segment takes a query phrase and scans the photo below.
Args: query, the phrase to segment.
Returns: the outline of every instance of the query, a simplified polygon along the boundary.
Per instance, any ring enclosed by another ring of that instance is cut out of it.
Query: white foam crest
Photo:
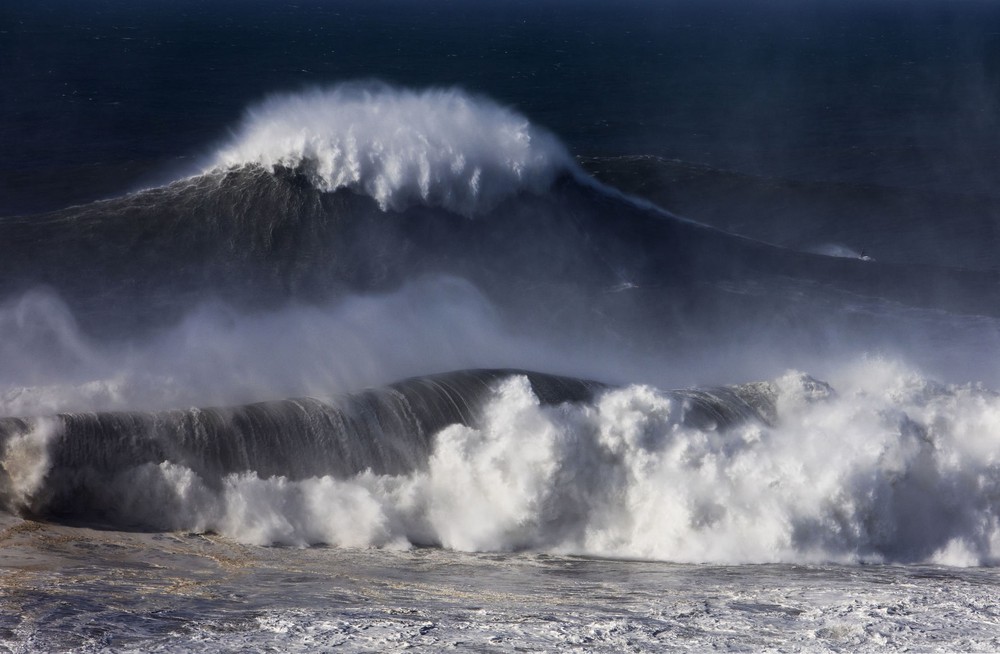
[[[168,501],[185,505],[174,514],[185,518],[171,527],[211,529],[249,543],[394,547],[428,543],[465,551],[534,550],[692,562],[933,562],[954,565],[995,564],[1000,555],[1000,396],[973,386],[939,386],[892,362],[868,361],[841,371],[838,394],[829,394],[796,372],[773,382],[779,393],[779,425],[747,424],[723,433],[684,426],[684,405],[675,397],[641,386],[606,392],[591,405],[541,406],[525,378],[512,377],[498,387],[480,429],[455,425],[440,432],[426,470],[403,476],[378,476],[369,472],[344,481],[326,477],[298,481],[242,475],[228,476],[222,491],[192,490],[191,472],[159,466],[160,483],[143,479],[143,487],[167,489],[136,515],[147,520]]]
[[[272,97],[250,110],[232,142],[217,153],[211,167],[228,168],[256,164],[270,169],[282,167],[306,171],[314,185],[325,191],[347,189],[373,197],[383,209],[401,210],[417,204],[438,206],[469,216],[490,210],[503,200],[522,191],[543,192],[561,172],[577,169],[573,160],[558,140],[514,111],[456,89],[407,90],[378,83],[355,83]]]
[[[49,443],[58,433],[61,423],[55,419],[37,419],[28,432],[9,437],[0,448],[0,507],[12,512],[31,511],[37,501],[45,501],[37,496],[44,491],[44,481],[50,467]]]

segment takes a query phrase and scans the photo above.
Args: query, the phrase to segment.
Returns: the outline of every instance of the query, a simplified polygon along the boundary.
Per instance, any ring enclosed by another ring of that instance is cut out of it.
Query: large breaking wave
[[[597,383],[514,371],[470,371],[419,379],[326,401],[303,399],[229,408],[142,414],[69,414],[45,419],[1,421],[0,497],[9,508],[105,521],[116,526],[211,531],[256,544],[379,546],[435,545],[469,551],[534,550],[700,562],[837,561],[846,562],[934,562],[965,565],[995,563],[1000,552],[1000,470],[996,454],[1000,396],[980,388],[939,386],[891,362],[868,361],[843,370],[839,390],[795,372],[769,383],[700,391],[662,392],[649,387],[609,388]]]
[[[588,181],[556,139],[511,110],[455,90],[410,91],[369,83],[277,96],[254,108],[204,172],[163,187],[42,215],[0,218],[0,408],[3,414],[1,498],[9,510],[146,528],[212,530],[256,544],[438,545],[470,550],[533,549],[692,561],[876,560],[990,563],[997,558],[996,396],[966,381],[1000,382],[994,356],[1000,347],[1000,277],[992,270],[854,260],[792,251],[698,224]],[[548,395],[536,383],[547,375],[489,375],[445,398],[459,402],[433,420],[409,398],[393,380],[449,369],[533,368],[574,377],[588,392]],[[721,391],[658,391],[667,388],[738,383],[749,379],[778,380]],[[831,388],[785,369],[804,370],[832,381]],[[328,397],[371,385],[381,388],[337,400]],[[850,367],[869,353],[884,362]],[[751,393],[753,411],[737,410]]]

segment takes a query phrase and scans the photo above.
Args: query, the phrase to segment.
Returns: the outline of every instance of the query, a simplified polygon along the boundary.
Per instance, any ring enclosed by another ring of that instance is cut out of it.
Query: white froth
[[[43,489],[45,478],[50,466],[50,460],[48,452],[49,443],[58,433],[60,423],[54,419],[40,419],[35,421],[32,429],[25,433],[11,437],[5,442],[0,442],[0,509],[16,512],[33,510],[33,505],[38,499],[39,492]]]
[[[470,216],[489,210],[505,199],[522,191],[546,191],[559,173],[577,167],[565,149],[552,135],[530,124],[526,118],[487,99],[475,97],[454,88],[413,91],[373,83],[369,84],[346,84],[289,95],[274,96],[248,112],[247,117],[231,143],[216,154],[212,168],[227,168],[256,164],[270,169],[282,167],[304,171],[318,188],[329,192],[345,188],[374,198],[384,210],[402,210],[417,204],[436,206]]]
[[[933,562],[957,565],[995,563],[1000,554],[1000,396],[973,386],[941,387],[894,363],[870,361],[845,369],[836,381],[839,393],[820,393],[797,373],[777,380],[779,421],[776,427],[750,423],[724,433],[684,426],[682,402],[645,386],[609,391],[589,405],[542,406],[524,378],[514,377],[498,386],[479,429],[453,425],[439,433],[427,469],[405,476],[380,476],[367,472],[351,479],[314,478],[300,481],[244,475],[228,477],[221,491],[211,491],[174,467],[152,466],[147,472],[163,475],[157,484],[143,478],[145,488],[165,488],[183,523],[170,526],[214,530],[248,543],[393,547],[427,543],[465,551],[531,550],[691,562]],[[149,506],[131,506],[145,521],[165,504],[162,496]]]

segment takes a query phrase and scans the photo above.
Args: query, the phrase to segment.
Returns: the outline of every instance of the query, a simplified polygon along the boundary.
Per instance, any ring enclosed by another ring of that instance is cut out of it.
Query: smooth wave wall
[[[402,210],[415,204],[437,206],[469,216],[490,210],[505,199],[524,191],[545,192],[558,174],[577,169],[575,162],[557,139],[516,112],[456,89],[407,90],[373,82],[346,84],[294,94],[274,96],[250,110],[232,141],[217,153],[211,167],[224,169],[255,164],[271,169],[282,167],[306,172],[316,187],[327,192],[345,188],[374,198],[382,209]]]

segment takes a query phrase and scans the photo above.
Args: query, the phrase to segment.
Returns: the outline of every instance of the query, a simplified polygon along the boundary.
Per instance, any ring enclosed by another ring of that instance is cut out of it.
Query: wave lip
[[[383,210],[402,210],[418,204],[438,206],[470,217],[488,211],[504,200],[522,191],[544,192],[560,173],[577,169],[573,159],[556,137],[535,126],[524,117],[485,98],[472,96],[458,89],[407,90],[376,82],[343,84],[294,94],[274,95],[248,112],[233,141],[215,154],[210,170],[259,165],[268,169],[285,168],[303,171],[318,188],[325,191],[348,189],[374,198]]]

